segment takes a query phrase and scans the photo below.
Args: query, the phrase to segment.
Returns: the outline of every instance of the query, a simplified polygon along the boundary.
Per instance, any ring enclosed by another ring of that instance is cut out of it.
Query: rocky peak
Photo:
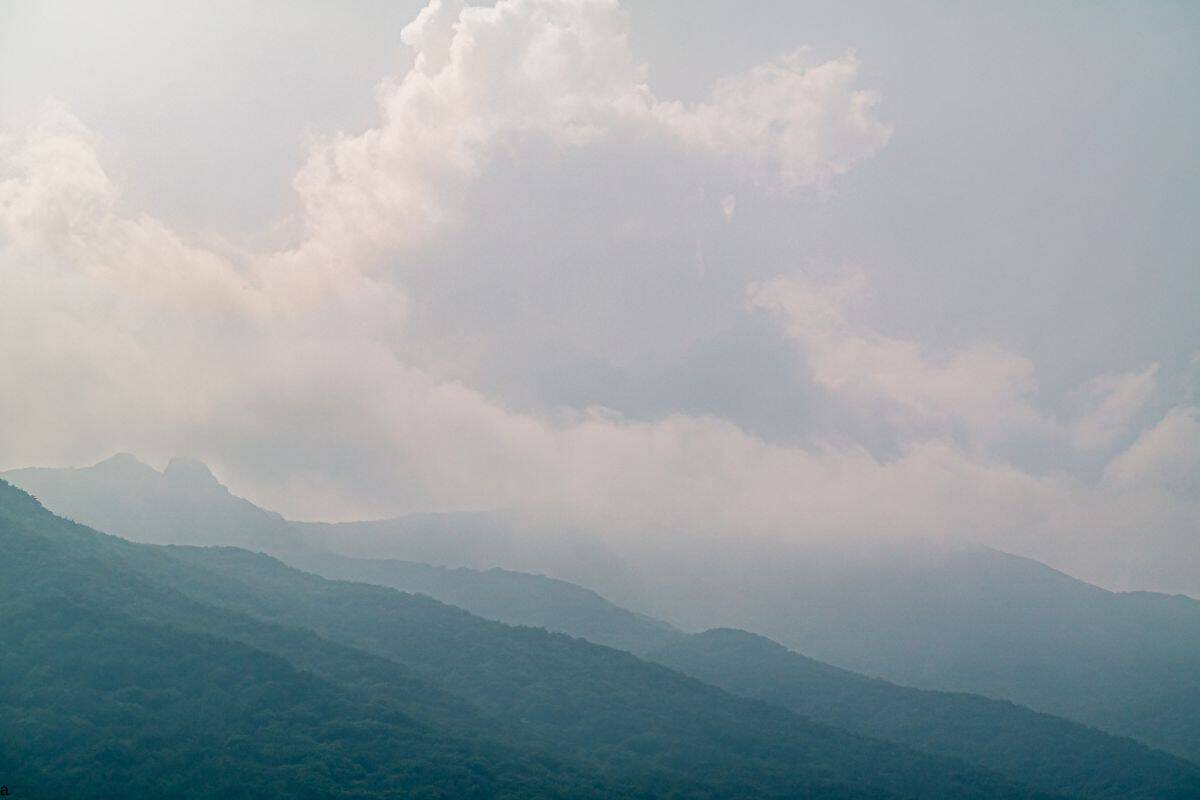
[[[163,472],[164,478],[173,483],[178,484],[212,486],[219,486],[219,483],[207,465],[197,459],[181,457],[177,457],[170,460]]]

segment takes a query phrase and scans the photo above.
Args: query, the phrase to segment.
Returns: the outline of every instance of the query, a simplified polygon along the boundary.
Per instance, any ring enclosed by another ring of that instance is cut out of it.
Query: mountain
[[[151,548],[130,548],[122,542],[52,517],[27,496],[0,482],[0,611],[6,623],[0,629],[0,703],[6,723],[0,731],[0,751],[8,755],[10,785],[35,784],[50,796],[193,797],[385,797],[409,793],[427,796],[558,796],[565,791],[600,797],[622,792],[595,775],[479,739],[471,730],[485,725],[455,699],[396,665],[332,646],[304,632],[270,626],[193,601],[165,584],[189,574]],[[148,579],[132,566],[160,573],[158,581]]]
[[[489,619],[568,633],[598,643],[636,652],[661,646],[675,629],[665,623],[621,608],[582,586],[544,576],[495,568],[442,567],[404,560],[354,558],[330,552],[404,552],[425,554],[437,562],[489,564],[529,551],[549,549],[534,545],[532,538],[558,543],[560,557],[544,556],[552,561],[592,564],[608,558],[598,546],[575,552],[573,540],[516,532],[520,517],[510,514],[419,514],[376,522],[331,524],[292,522],[230,493],[200,461],[174,458],[161,473],[129,454],[118,454],[91,467],[67,469],[28,468],[3,473],[3,477],[32,494],[57,513],[96,528],[140,542],[160,544],[231,545],[273,554],[293,566],[331,578],[362,581],[427,595]]]
[[[600,579],[626,594],[637,591],[637,580],[626,563],[589,534],[533,514],[514,511],[419,513],[383,520],[337,523],[291,521],[231,493],[202,462],[186,458],[173,458],[161,472],[124,452],[85,468],[23,468],[0,473],[0,477],[29,492],[55,512],[101,530],[140,542],[162,544],[231,545],[291,557],[316,552],[482,569],[505,567],[527,573],[542,573],[578,583],[584,578]]]
[[[292,565],[333,578],[354,580],[425,594],[488,618],[549,629],[635,652],[735,693],[777,704],[830,724],[987,767],[1046,791],[1081,797],[1189,797],[1192,768],[1126,740],[1018,706],[968,695],[914,690],[870,679],[797,655],[768,640],[738,631],[712,631],[691,637],[666,624],[620,608],[591,591],[559,580],[498,569],[447,568],[387,559],[354,559],[293,546],[282,549]],[[246,503],[226,493],[206,492],[217,508],[206,512],[199,501],[185,520],[205,519],[214,528],[205,532],[203,540],[235,541],[243,534],[218,527],[233,514],[219,507],[223,503],[244,511]],[[89,503],[101,502],[110,520],[116,511],[144,520],[138,506],[158,504],[165,514],[170,504],[161,487],[154,504],[145,503],[136,492],[91,495]],[[252,516],[243,512],[243,524],[253,521],[260,542],[262,530],[287,531],[287,523],[266,511]],[[147,477],[150,488],[166,484],[147,466],[131,472]],[[176,541],[190,534],[178,527],[165,537]],[[77,481],[87,470],[64,473]],[[200,480],[196,487],[210,487],[211,480]]]
[[[941,545],[917,540],[817,544],[749,539],[675,546],[670,536],[656,549],[657,537],[647,536],[640,552],[603,560],[593,575],[577,564],[570,573],[617,605],[648,612],[686,630],[725,627],[751,630],[823,662],[907,686],[980,695],[1005,700],[1122,735],[1200,763],[1200,601],[1150,592],[1112,592],[1083,582],[1035,561],[982,547]],[[446,557],[487,540],[488,526],[479,517],[462,537],[447,523],[439,532],[446,542],[436,551],[403,534],[384,551],[414,557],[424,553]],[[404,534],[404,526],[381,522],[361,524],[373,531],[373,539],[386,543],[389,529]],[[512,520],[490,518],[491,531],[501,539],[510,540]],[[505,552],[508,565],[539,563],[515,551]],[[614,558],[626,566],[622,573],[609,568]],[[460,563],[477,564],[483,560],[478,553]]]
[[[118,454],[92,466],[72,469],[29,468],[0,473],[0,477],[32,494],[57,513],[107,532],[115,532],[137,541],[160,544],[238,544],[256,549],[277,549],[294,547],[298,542],[285,519],[229,492],[202,462],[184,458],[172,459],[161,473],[130,454]]]
[[[718,629],[680,638],[646,657],[737,694],[777,704],[813,719],[987,767],[1041,789],[1076,797],[1156,800],[1200,796],[1200,767],[1127,739],[1003,701],[990,700],[977,695],[919,690],[872,679],[799,655],[766,638],[738,630]]]
[[[736,550],[725,546],[649,549],[657,539],[650,536],[636,566],[575,530],[552,550],[539,544],[559,541],[541,528],[521,533],[522,516],[508,514],[415,515],[394,520],[344,524],[294,523],[230,494],[203,469],[156,471],[130,457],[118,457],[83,470],[18,470],[5,475],[42,499],[50,508],[110,532],[149,542],[232,544],[269,552],[310,571],[421,592],[490,618],[560,631],[641,653],[667,644],[657,638],[665,628],[619,606],[650,611],[684,628],[732,627],[753,630],[820,661],[908,686],[982,694],[1082,722],[1200,762],[1200,603],[1186,597],[1104,591],[1030,560],[980,548],[948,549],[910,542],[877,543],[868,548],[803,546],[786,542],[740,541]],[[563,579],[583,575],[609,599],[560,581],[512,572],[473,572],[360,558],[365,554],[432,561],[449,566],[523,566]]]
[[[0,745],[23,774],[54,777],[46,790],[63,795],[285,797],[621,797],[1007,798],[1048,797],[987,771],[836,729],[767,704],[741,698],[617,650],[541,630],[505,626],[425,598],[377,586],[331,581],[287,567],[268,556],[231,548],[159,547],[129,543],[53,516],[28,495],[0,481],[0,610],[7,624],[0,630],[0,706],[5,710]]]
[[[289,522],[293,535],[308,543],[311,549],[350,557],[406,561],[481,570],[501,568],[524,573],[544,574],[572,583],[612,589],[629,598],[641,593],[641,578],[633,567],[591,532],[576,527],[560,519],[531,512],[529,511],[415,513],[389,519],[341,523]]]
[[[879,544],[866,553],[849,549],[763,547],[756,552],[749,542],[718,566],[729,574],[756,576],[741,592],[726,592],[716,567],[686,563],[684,556],[663,560],[656,572],[671,569],[693,577],[690,586],[677,582],[661,588],[660,601],[690,621],[712,621],[712,626],[750,629],[816,659],[854,671],[919,688],[969,692],[1007,700],[1133,738],[1200,762],[1200,602],[1184,597],[1142,592],[1114,593],[1083,582],[1031,560],[981,548],[947,549],[911,543]]]
[[[1200,791],[1200,768],[1136,742],[1014,704],[969,694],[918,690],[872,679],[801,656],[766,638],[738,630],[713,630],[693,635],[617,607],[592,592],[561,581],[502,570],[455,569],[387,560],[352,559],[313,553],[311,571],[333,578],[349,579],[423,593],[483,616],[506,622],[548,628],[630,651],[729,691],[782,706],[822,722],[988,768],[1047,792],[1079,797],[1136,799],[1189,798]]]
[[[495,568],[482,571],[463,567],[452,568],[388,559],[354,559],[327,553],[305,552],[288,554],[283,559],[291,565],[328,578],[369,583],[427,595],[447,604],[457,606],[479,616],[513,625],[531,626],[567,634],[637,654],[656,649],[686,636],[682,631],[664,622],[621,608],[592,591],[562,580]]]

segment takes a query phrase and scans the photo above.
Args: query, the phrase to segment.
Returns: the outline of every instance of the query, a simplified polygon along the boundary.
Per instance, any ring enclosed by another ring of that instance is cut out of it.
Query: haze
[[[823,542],[881,536],[983,544],[1036,559],[1106,587],[1200,594],[1200,250],[1197,124],[1200,120],[1200,17],[1194,4],[961,6],[853,3],[669,4],[514,0],[469,9],[453,2],[337,4],[113,3],[98,7],[8,0],[0,15],[0,468],[85,465],[127,450],[159,466],[180,453],[203,459],[233,491],[293,519],[339,521],[430,511],[519,509],[544,513],[610,538],[628,551],[750,549],[759,541]]]

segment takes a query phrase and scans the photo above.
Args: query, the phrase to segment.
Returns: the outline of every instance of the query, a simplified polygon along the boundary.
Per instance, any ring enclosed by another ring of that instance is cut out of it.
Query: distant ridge
[[[446,603],[463,608],[483,617],[515,625],[526,625],[569,634],[597,643],[640,654],[682,638],[687,635],[667,623],[621,608],[592,591],[571,583],[551,578],[495,568],[483,571],[466,568],[451,568],[387,559],[353,559],[327,553],[305,552],[287,555],[283,559],[294,566],[330,578],[365,582],[428,595]]]
[[[6,624],[0,627],[0,705],[5,709],[0,748],[17,765],[19,781],[50,775],[55,796],[196,797],[329,797],[360,800],[389,797],[620,798],[809,797],[815,800],[1032,800],[1053,797],[983,769],[839,730],[767,704],[743,699],[617,650],[538,630],[492,623],[430,599],[365,584],[327,580],[292,569],[267,556],[233,548],[159,547],[129,543],[53,516],[29,496],[0,481],[0,612]]]
[[[799,655],[766,638],[738,630],[716,629],[676,640],[646,657],[736,693],[780,705],[803,715],[855,731],[904,743],[928,752],[957,757],[1025,781],[1041,789],[1079,797],[1151,800],[1172,796],[1185,796],[1200,777],[1200,765],[1185,770],[1190,777],[1179,781],[1169,776],[1180,766],[1178,759],[1129,740],[1003,701],[991,700],[977,695],[913,689],[858,675]]]
[[[229,493],[206,469],[186,462],[162,474],[124,454],[90,468],[16,470],[6,475],[66,516],[147,543],[230,544],[270,553],[327,576],[360,580],[425,593],[503,622],[535,625],[642,653],[662,645],[660,624],[621,607],[646,608],[629,598],[651,597],[703,620],[707,608],[726,605],[716,625],[748,628],[824,662],[909,686],[973,693],[1010,701],[1120,734],[1200,763],[1200,601],[1148,592],[1113,593],[1085,583],[1035,561],[981,548],[937,556],[881,558],[863,565],[830,553],[784,563],[775,552],[761,553],[761,569],[745,563],[740,569],[765,576],[762,585],[722,594],[688,582],[689,564],[668,559],[641,577],[605,549],[578,536],[521,535],[518,516],[478,514],[419,515],[393,520],[345,524],[294,523]],[[538,544],[555,544],[559,549],[542,553],[545,578],[512,570],[489,573],[486,568],[537,550]],[[557,579],[586,578],[593,567],[609,599]],[[485,568],[479,573],[459,572],[419,563],[426,555],[435,563]],[[392,556],[391,562],[360,558],[374,550]],[[654,578],[669,569],[671,582]]]

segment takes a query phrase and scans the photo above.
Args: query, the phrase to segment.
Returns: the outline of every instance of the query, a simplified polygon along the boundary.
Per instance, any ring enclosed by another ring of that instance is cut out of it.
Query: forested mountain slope
[[[865,677],[797,654],[768,639],[739,630],[715,629],[676,640],[646,657],[735,693],[775,703],[817,720],[982,765],[1045,790],[1079,797],[1151,800],[1200,796],[1200,767],[1127,739],[1007,702],[969,694],[912,689]]]
[[[735,595],[718,595],[713,586],[703,583],[682,589],[670,601],[703,618],[708,603],[723,603],[710,615],[719,621],[711,626],[752,630],[818,660],[908,686],[983,694],[1093,725],[1200,762],[1200,602],[1187,597],[1141,592],[1113,592],[1085,583],[1032,560],[981,548],[946,550],[896,542],[860,556],[841,550],[762,548],[729,569],[759,576],[754,585]],[[690,564],[673,567],[689,573]]]
[[[50,508],[113,533],[144,541],[234,545],[265,551],[327,577],[352,578],[423,593],[502,622],[536,625],[639,652],[664,645],[670,629],[621,608],[644,608],[642,600],[695,629],[726,626],[751,630],[824,662],[914,687],[983,694],[1088,724],[1200,762],[1200,602],[1185,597],[1105,591],[1030,560],[980,548],[946,551],[903,542],[879,544],[862,557],[847,549],[745,541],[734,554],[699,547],[686,554],[670,548],[640,564],[635,585],[619,559],[598,545],[588,546],[575,531],[542,560],[590,574],[607,587],[605,597],[559,580],[509,571],[467,571],[380,559],[346,558],[348,553],[426,554],[445,564],[489,566],[523,560],[533,541],[558,541],[543,531],[523,537],[513,516],[476,514],[420,515],[394,520],[346,524],[294,523],[230,494],[202,464],[177,459],[161,473],[129,456],[118,456],[86,469],[20,469],[6,474],[44,499]],[[754,576],[732,589],[729,576]]]
[[[447,604],[457,606],[479,616],[513,625],[526,625],[569,634],[593,642],[636,653],[656,649],[685,635],[682,631],[664,622],[621,608],[592,591],[562,580],[495,568],[486,570],[444,567],[389,559],[359,559],[312,551],[285,555],[282,559],[296,567],[328,578],[364,582],[427,595]]]
[[[127,543],[54,517],[21,491],[0,484],[0,541],[7,556],[0,565],[6,649],[21,656],[0,662],[0,699],[7,721],[0,744],[20,764],[56,777],[51,790],[132,796],[354,796],[585,796],[1014,798],[1044,796],[984,770],[837,730],[762,703],[741,699],[625,653],[541,630],[503,626],[424,598],[374,586],[326,581],[263,556],[232,549],[160,548]]]
[[[738,630],[714,630],[692,636],[618,608],[588,591],[560,581],[500,570],[453,569],[386,560],[350,559],[322,554],[311,556],[313,571],[427,594],[482,615],[514,624],[531,624],[628,649],[733,692],[775,703],[830,724],[985,766],[1042,789],[1080,797],[1143,798],[1189,797],[1200,792],[1200,768],[1131,740],[1007,702],[969,694],[912,689],[853,673],[791,652],[768,639]]]

